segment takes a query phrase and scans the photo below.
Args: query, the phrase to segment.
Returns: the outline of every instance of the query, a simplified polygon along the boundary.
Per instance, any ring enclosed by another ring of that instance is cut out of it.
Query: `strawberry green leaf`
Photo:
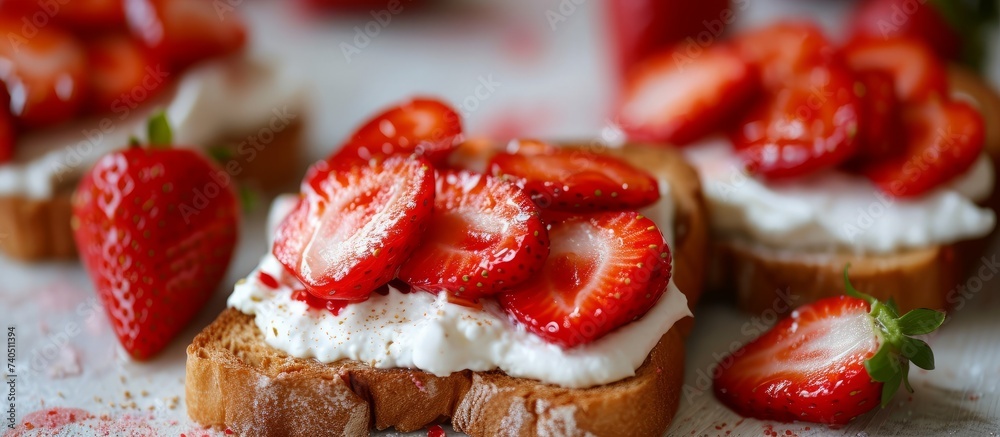
[[[141,143],[139,139],[135,136],[130,136],[129,139],[128,143],[129,147],[139,147]]]
[[[898,390],[903,378],[903,372],[898,372],[889,380],[884,382],[882,390],[881,407],[883,408],[887,405]]]
[[[223,164],[227,163],[235,157],[230,148],[223,145],[217,145],[219,146],[214,146],[207,149],[207,153],[218,163]]]
[[[879,302],[871,296],[861,292],[855,289],[851,283],[849,278],[848,271],[850,267],[849,263],[845,265],[843,276],[844,275],[846,294],[849,296],[864,300],[869,303],[872,307],[874,309],[875,304]]]
[[[906,337],[903,346],[901,350],[902,356],[906,358],[919,367],[926,370],[931,370],[935,369],[933,352],[927,343],[918,339]]]
[[[942,325],[945,319],[945,313],[924,308],[920,308],[911,311],[902,316],[898,321],[899,328],[904,335],[920,335],[932,332]]]
[[[891,352],[890,348],[882,347],[877,353],[865,362],[865,367],[870,377],[875,381],[887,383],[898,376],[900,372],[899,364]]]
[[[172,134],[170,126],[164,112],[158,112],[149,119],[147,126],[147,132],[149,144],[155,148],[168,148],[172,143]]]
[[[914,391],[908,379],[909,367],[909,363],[905,363],[903,366],[903,374],[902,381],[905,387],[909,393],[913,393]]]
[[[259,197],[257,193],[250,189],[245,186],[241,185],[238,190],[238,192],[243,210],[246,213],[250,213],[254,211],[256,207],[259,202]]]
[[[928,370],[934,369],[934,357],[928,343],[908,336],[930,333],[936,329],[944,322],[945,314],[927,309],[916,309],[900,317],[898,308],[892,298],[883,303],[871,296],[860,292],[853,287],[849,280],[847,264],[844,270],[844,278],[846,294],[853,297],[864,300],[870,304],[869,313],[876,328],[879,332],[880,347],[878,351],[864,362],[865,368],[871,378],[875,381],[883,383],[882,406],[886,406],[902,383],[909,392],[914,391],[908,380],[909,366],[911,362],[921,368]]]
[[[899,309],[897,304],[894,299],[891,297],[884,303],[886,307],[891,310],[895,317],[898,317],[899,313]]]

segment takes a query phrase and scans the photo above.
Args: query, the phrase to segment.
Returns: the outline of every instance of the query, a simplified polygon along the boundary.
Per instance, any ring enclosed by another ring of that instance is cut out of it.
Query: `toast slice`
[[[367,435],[370,429],[418,430],[428,425],[450,421],[454,428],[473,436],[616,435],[664,435],[678,406],[683,382],[684,340],[690,327],[690,317],[677,323],[663,336],[634,376],[614,383],[586,389],[567,389],[527,379],[510,377],[500,371],[480,372],[462,371],[443,378],[413,369],[376,369],[364,363],[344,360],[329,364],[291,357],[267,345],[252,318],[230,308],[196,337],[187,350],[186,396],[189,416],[199,424],[229,428],[243,436],[276,436]],[[705,209],[697,176],[676,151],[633,146],[611,151],[670,183],[675,212],[674,282],[694,306],[701,292],[708,245]]]
[[[70,226],[71,210],[70,200],[78,180],[68,180],[52,198],[37,199],[20,196],[0,196],[0,250],[10,257],[24,261],[38,261],[46,259],[76,259],[77,253]],[[219,165],[224,168],[231,163],[239,170],[238,179],[267,191],[284,189],[286,183],[292,181],[299,170],[299,156],[303,132],[303,122],[295,121],[286,128],[274,134],[274,138],[251,159],[246,159],[247,155],[237,153],[237,149],[248,135],[256,135],[257,131],[239,132],[212,142],[231,152],[232,159]]]
[[[903,312],[918,308],[948,310],[963,299],[961,287],[970,271],[983,265],[986,261],[980,259],[989,240],[996,234],[995,230],[985,237],[953,244],[932,246],[889,254],[868,255],[780,250],[745,241],[728,240],[716,242],[713,264],[713,286],[733,292],[741,309],[756,314],[770,310],[783,313],[803,304],[822,298],[841,294],[843,290],[843,267],[850,262],[851,282],[857,289],[884,301],[892,296]],[[1000,120],[1000,97],[974,73],[953,65],[949,71],[950,84],[956,97],[969,101],[980,109],[985,120]],[[984,150],[992,160],[995,174],[1000,174],[1000,125],[988,122]],[[1000,208],[1000,190],[996,190],[983,205],[996,211]]]

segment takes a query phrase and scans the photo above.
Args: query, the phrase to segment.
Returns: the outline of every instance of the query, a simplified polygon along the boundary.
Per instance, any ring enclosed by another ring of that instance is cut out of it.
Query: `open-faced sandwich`
[[[772,308],[781,312],[842,290],[842,267],[850,262],[852,282],[862,291],[883,300],[892,297],[903,311],[920,307],[946,309],[962,299],[959,290],[968,268],[981,266],[982,241],[996,227],[994,176],[1000,149],[997,96],[974,75],[955,67],[950,70],[921,42],[903,37],[854,40],[836,47],[812,24],[788,22],[750,31],[707,48],[683,46],[653,58],[638,68],[628,82],[619,115],[622,126],[635,138],[677,145],[699,172],[711,212],[716,248],[714,281],[735,291],[740,306],[755,313]]]
[[[515,141],[506,149],[481,141],[464,141],[457,113],[438,101],[420,98],[385,111],[358,130],[334,156],[311,167],[297,196],[278,198],[272,212],[272,247],[255,270],[237,284],[225,311],[188,346],[186,393],[189,416],[200,424],[228,428],[242,435],[366,435],[372,428],[410,431],[445,422],[470,435],[663,435],[680,400],[684,360],[684,339],[690,327],[690,309],[700,293],[707,249],[707,224],[697,176],[675,151],[630,146],[616,151],[554,146],[536,141]]]
[[[144,143],[144,124],[152,112],[165,109],[179,144],[196,145],[224,158],[223,167],[235,177],[253,180],[266,188],[293,174],[296,165],[303,101],[302,87],[284,68],[246,52],[247,31],[237,12],[200,0],[133,0],[117,1],[4,2],[0,7],[0,30],[5,36],[0,43],[0,80],[4,84],[0,108],[0,235],[0,249],[10,256],[27,260],[76,257],[70,226],[70,195],[84,173],[101,157],[128,144],[132,136]]]

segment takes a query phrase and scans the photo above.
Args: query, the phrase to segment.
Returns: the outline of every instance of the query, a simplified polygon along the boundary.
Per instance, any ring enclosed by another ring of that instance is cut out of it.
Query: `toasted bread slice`
[[[983,264],[979,259],[992,236],[996,234],[996,230],[984,238],[945,245],[938,245],[881,255],[862,255],[780,250],[745,241],[720,241],[715,245],[713,286],[734,292],[740,309],[757,314],[770,310],[781,313],[821,298],[843,294],[843,270],[847,262],[851,264],[850,274],[852,285],[861,291],[882,299],[893,298],[903,312],[920,307],[947,310],[961,300],[960,289],[969,270]],[[953,65],[949,71],[950,84],[956,97],[968,100],[980,109],[985,120],[1000,120],[1000,97],[974,73]],[[987,122],[985,151],[992,159],[996,175],[1000,169],[1000,125]],[[996,212],[1000,203],[1000,190],[994,190],[992,197],[983,203]]]
[[[360,362],[344,360],[326,365],[310,359],[296,359],[268,346],[251,317],[230,308],[195,338],[187,350],[186,396],[189,416],[200,424],[229,428],[244,436],[285,436],[366,435],[371,428],[411,431],[433,424],[451,421],[454,428],[474,436],[512,435],[521,436],[565,435],[663,435],[678,407],[683,380],[684,340],[691,323],[677,323],[660,340],[633,377],[602,386],[585,389],[566,389],[532,380],[510,377],[499,371],[483,372],[462,371],[443,378],[412,369],[377,369]],[[693,307],[701,292],[707,252],[707,222],[698,177],[675,151],[630,147],[612,152],[670,182],[675,209],[674,279]]]
[[[53,198],[35,199],[18,196],[0,196],[0,248],[7,256],[25,261],[37,261],[47,259],[75,259],[77,254],[70,225],[71,211],[70,198],[78,180],[67,180],[65,185]],[[244,142],[247,135],[256,135],[256,130],[245,132],[214,142],[230,151],[231,160],[220,164],[225,170],[226,164],[235,163],[230,172],[239,179],[267,191],[284,189],[299,170],[298,158],[303,132],[302,122],[293,122],[290,126],[274,134],[274,138],[249,159],[247,154],[238,153],[237,148]]]

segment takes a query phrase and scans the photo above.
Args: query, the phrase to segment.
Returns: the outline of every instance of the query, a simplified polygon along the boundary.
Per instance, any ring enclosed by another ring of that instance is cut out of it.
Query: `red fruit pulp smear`
[[[278,288],[278,283],[276,279],[272,276],[262,271],[259,274],[259,280],[266,286],[272,289]]]
[[[428,437],[444,437],[447,435],[446,434],[443,429],[440,425],[434,425],[428,428]]]
[[[24,432],[40,428],[45,429],[55,430],[76,422],[88,419],[94,416],[86,411],[81,409],[57,407],[29,413],[25,415],[19,428],[14,432],[7,435],[20,435],[18,431]]]
[[[303,289],[292,291],[292,299],[304,302],[314,309],[322,310],[326,310],[330,312],[335,316],[339,315],[342,309],[351,303],[351,301],[327,300],[317,298]]]

